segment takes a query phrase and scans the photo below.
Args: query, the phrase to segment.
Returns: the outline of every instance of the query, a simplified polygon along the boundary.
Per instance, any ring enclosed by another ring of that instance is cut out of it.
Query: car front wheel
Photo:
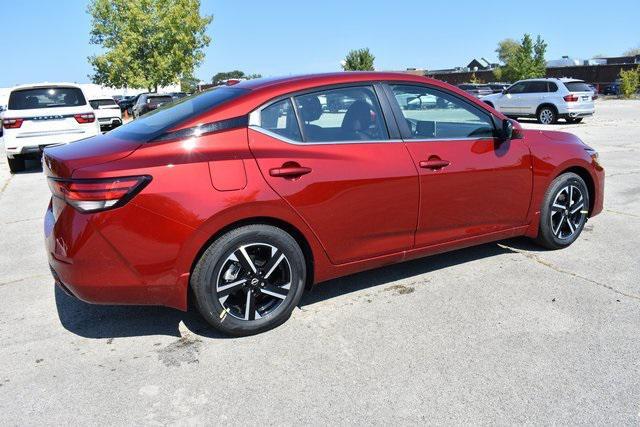
[[[242,336],[259,333],[273,328],[285,322],[301,299],[306,280],[306,266],[303,253],[295,239],[283,230],[269,225],[258,224],[240,227],[229,232],[216,239],[205,251],[196,265],[191,280],[197,307],[204,318],[214,327],[227,335]]]
[[[589,194],[585,182],[579,175],[572,173],[564,173],[553,180],[545,195],[541,211],[539,230],[537,242],[548,249],[558,249],[566,247],[573,243],[579,236],[587,220],[589,207]]]

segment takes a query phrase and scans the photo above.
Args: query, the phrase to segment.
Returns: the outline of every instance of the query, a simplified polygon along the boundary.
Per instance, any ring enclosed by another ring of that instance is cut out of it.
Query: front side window
[[[8,109],[13,110],[19,110],[62,107],[70,107],[86,105],[86,100],[81,89],[72,87],[41,87],[43,88],[24,89],[12,91],[9,97]]]
[[[399,85],[392,85],[391,88],[409,128],[410,132],[410,139],[449,139],[494,137],[494,126],[490,115],[454,96],[442,91],[421,86]]]
[[[261,110],[260,115],[260,127],[281,136],[300,143],[302,140],[296,116],[290,99],[286,99],[270,105]]]
[[[507,92],[510,94],[520,94],[524,92],[526,87],[526,83],[524,82],[518,82],[520,83],[516,83],[510,87],[509,88]]]
[[[299,95],[294,98],[302,126],[305,142],[356,141],[366,141],[385,140],[389,137],[378,100],[372,87],[368,86],[360,86],[335,89],[330,89],[309,94]]]

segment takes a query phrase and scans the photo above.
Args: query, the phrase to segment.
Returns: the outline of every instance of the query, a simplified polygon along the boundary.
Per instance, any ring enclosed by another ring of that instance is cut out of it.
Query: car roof
[[[347,83],[354,83],[370,81],[410,81],[423,82],[428,81],[440,86],[442,82],[422,76],[407,73],[393,72],[386,72],[351,71],[347,72],[341,72],[314,74],[262,78],[242,81],[230,86],[232,87],[253,90],[264,89],[268,88],[277,90],[284,89],[289,86],[316,86]]]

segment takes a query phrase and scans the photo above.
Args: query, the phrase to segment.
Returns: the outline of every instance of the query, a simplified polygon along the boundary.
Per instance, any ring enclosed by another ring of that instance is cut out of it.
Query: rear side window
[[[326,90],[297,96],[294,98],[303,130],[305,142],[371,141],[378,140],[385,140],[389,138],[380,105],[372,87],[368,86],[359,86]]]
[[[574,82],[566,82],[564,83],[567,89],[571,92],[592,92],[592,89],[585,83],[580,81],[576,81]]]
[[[79,88],[65,87],[42,87],[44,88],[25,89],[12,91],[9,98],[8,109],[13,110],[39,109],[44,108],[70,107],[86,105],[86,101],[82,92]]]
[[[155,96],[151,97],[147,97],[147,103],[153,105],[157,105],[169,103],[173,101],[173,98],[170,96]]]
[[[294,110],[290,99],[286,99],[270,105],[260,112],[260,127],[264,129],[294,141],[301,142],[302,138]]]
[[[528,82],[526,85],[525,93],[546,93],[547,91],[547,82],[541,81],[535,81],[531,82]]]
[[[91,106],[93,109],[97,109],[102,106],[117,106],[115,100],[111,99],[100,99],[96,100],[90,100],[89,102]]]
[[[246,89],[227,87],[220,87],[191,96],[183,98],[144,115],[137,119],[112,131],[108,134],[116,138],[146,142],[150,141],[184,121],[246,94],[250,91]]]
[[[558,90],[558,86],[553,82],[548,82],[548,91],[551,92],[557,92]]]

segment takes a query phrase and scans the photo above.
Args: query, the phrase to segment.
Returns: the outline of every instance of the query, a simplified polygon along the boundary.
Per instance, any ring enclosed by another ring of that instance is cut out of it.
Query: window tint
[[[298,96],[294,98],[300,117],[306,142],[349,141],[368,141],[389,139],[379,103],[372,87],[362,86],[327,90]]]
[[[82,92],[79,88],[65,87],[43,87],[45,88],[26,89],[13,91],[10,95],[8,105],[8,109],[14,110],[35,109],[44,108],[67,107],[86,105],[86,101]]]
[[[526,85],[525,93],[546,93],[547,91],[547,82],[543,81],[531,81],[533,82],[528,82]]]
[[[493,121],[489,115],[458,98],[442,91],[420,86],[395,85],[391,87],[409,127],[411,134],[411,139],[428,139],[473,138],[493,137],[494,131]]]
[[[163,104],[169,103],[173,101],[173,99],[171,96],[167,95],[168,96],[152,96],[148,97],[146,102],[151,105],[157,106]]]
[[[557,92],[558,88],[558,86],[553,82],[548,82],[548,92]]]
[[[525,92],[526,84],[525,82],[520,82],[513,85],[508,89],[508,93],[513,94],[517,94]]]
[[[586,83],[579,81],[575,81],[573,82],[566,82],[564,83],[567,88],[570,92],[592,92],[592,90]]]
[[[117,106],[115,100],[111,99],[99,99],[95,100],[90,100],[89,102],[91,106],[93,109],[97,109],[101,106]]]
[[[301,142],[302,140],[297,120],[290,99],[286,99],[272,104],[261,110],[260,115],[260,127],[289,139],[296,141]]]
[[[247,89],[220,87],[185,98],[163,106],[158,109],[146,114],[142,117],[109,132],[113,137],[144,142],[150,141],[166,131],[187,119],[242,96],[247,93]]]

